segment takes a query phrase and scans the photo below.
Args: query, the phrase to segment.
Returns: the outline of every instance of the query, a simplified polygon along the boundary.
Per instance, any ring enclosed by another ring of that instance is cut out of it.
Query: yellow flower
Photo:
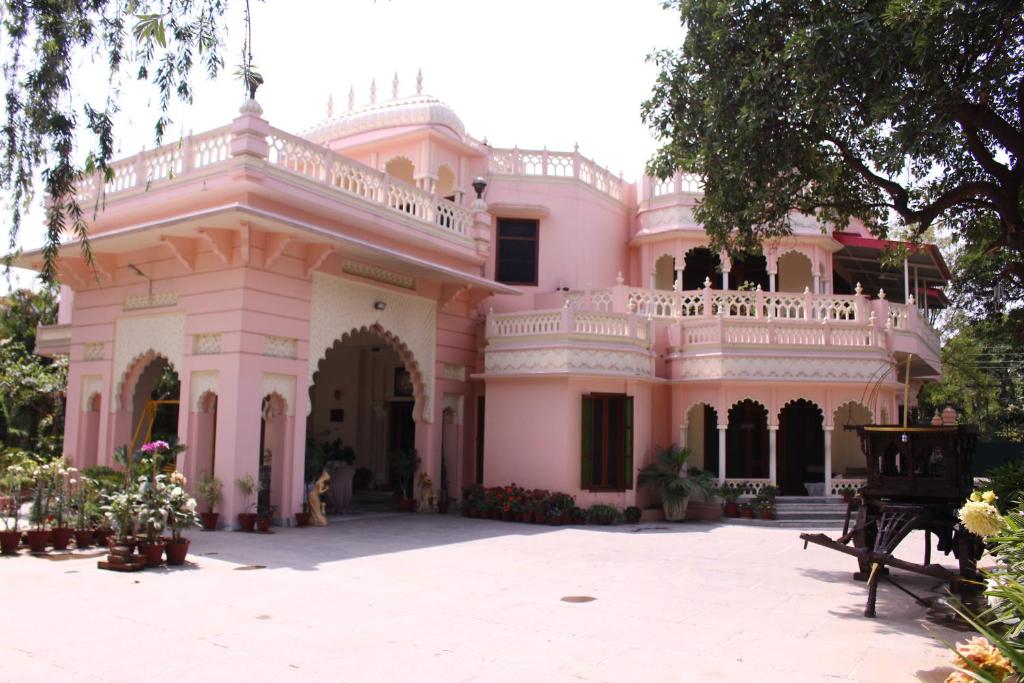
[[[982,494],[982,500],[986,503],[992,504],[997,498],[996,494],[990,490],[986,491]]]
[[[983,671],[991,674],[998,680],[1002,680],[1015,672],[1011,663],[998,649],[993,646],[983,637],[974,637],[967,641],[956,645],[958,656],[954,659],[955,664],[964,668],[969,668],[964,660],[969,661]],[[967,683],[975,679],[960,672],[956,672],[947,676],[946,683]]]
[[[970,500],[974,502],[981,502],[982,498],[980,493],[976,491],[974,491],[970,496]]]
[[[982,537],[990,536],[1000,531],[1004,525],[997,509],[989,503],[978,501],[968,501],[958,512],[959,519],[970,532]]]

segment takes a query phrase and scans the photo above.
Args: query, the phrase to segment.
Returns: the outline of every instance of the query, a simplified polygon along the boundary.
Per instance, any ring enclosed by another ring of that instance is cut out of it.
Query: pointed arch
[[[726,477],[738,479],[767,479],[770,474],[768,425],[769,411],[762,402],[749,398],[744,398],[733,403],[727,413],[728,421],[726,433]]]
[[[690,404],[683,414],[683,424],[686,431],[686,442],[680,445],[691,450],[691,465],[718,475],[719,455],[719,446],[717,425],[719,421],[718,412],[714,405],[706,401],[698,401]]]
[[[851,400],[839,405],[833,412],[832,418],[833,428],[831,436],[832,470],[840,477],[857,479],[866,475],[866,459],[861,449],[860,441],[856,431],[845,429],[849,426],[874,423],[873,412],[869,407],[859,401]]]
[[[813,262],[809,255],[799,249],[790,249],[778,255],[777,262],[777,292],[802,292],[806,289],[813,289]]]
[[[827,476],[824,470],[825,450],[824,410],[812,400],[804,398],[796,398],[785,403],[779,412],[779,428],[777,450],[777,476],[780,489],[784,495],[827,495],[823,487]],[[819,483],[822,490],[818,492],[814,489]]]
[[[385,173],[393,178],[403,181],[411,185],[415,183],[415,167],[413,162],[407,157],[403,155],[397,155],[388,159],[384,166]]]

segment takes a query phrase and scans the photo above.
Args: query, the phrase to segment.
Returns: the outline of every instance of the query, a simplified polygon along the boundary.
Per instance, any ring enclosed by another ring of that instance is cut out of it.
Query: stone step
[[[807,520],[834,521],[843,522],[845,519],[845,515],[833,515],[806,513],[781,513],[777,511],[776,515],[778,519],[791,520]]]
[[[843,529],[843,520],[785,520],[781,519],[769,520],[748,519],[740,518],[723,518],[722,523],[741,525],[766,527],[783,528],[827,530]]]
[[[818,504],[777,504],[775,509],[780,510],[796,511],[809,512],[823,512],[833,514],[845,514],[846,510],[846,506],[837,506]]]

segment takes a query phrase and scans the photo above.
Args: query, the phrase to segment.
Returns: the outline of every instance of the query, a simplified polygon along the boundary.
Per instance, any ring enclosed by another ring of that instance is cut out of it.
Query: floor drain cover
[[[234,568],[235,571],[246,571],[263,569],[267,568],[263,565],[245,565]]]
[[[567,596],[560,599],[562,602],[571,603],[586,603],[591,602],[596,600],[596,598],[591,596]]]

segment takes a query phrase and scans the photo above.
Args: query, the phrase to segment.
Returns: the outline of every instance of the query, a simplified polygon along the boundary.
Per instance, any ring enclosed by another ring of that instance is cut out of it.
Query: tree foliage
[[[686,34],[681,50],[655,53],[660,74],[642,115],[663,143],[648,169],[663,178],[678,168],[703,175],[706,192],[696,214],[717,247],[757,252],[763,239],[789,234],[791,212],[817,214],[820,220],[843,226],[858,218],[880,237],[895,229],[915,239],[940,222],[981,253],[994,257],[1003,276],[1024,287],[1024,212],[1021,205],[1024,168],[1024,2],[1020,0],[965,2],[958,0],[859,0],[853,1],[767,0],[739,3],[729,0],[669,0],[665,5],[678,9]]]
[[[0,52],[6,84],[5,109],[0,135],[0,187],[11,199],[9,238],[13,252],[23,215],[35,195],[35,173],[41,169],[42,187],[46,202],[43,280],[52,282],[55,275],[55,259],[62,234],[69,233],[82,240],[83,254],[91,261],[87,237],[86,212],[95,207],[81,207],[75,197],[75,187],[85,174],[97,171],[109,181],[114,150],[113,118],[118,110],[119,80],[122,73],[152,84],[158,94],[159,106],[154,133],[159,145],[170,123],[167,110],[174,99],[188,103],[192,101],[191,75],[199,64],[212,79],[222,70],[223,20],[228,0],[74,0],[60,3],[29,0],[5,0],[0,8]],[[97,101],[79,98],[81,83],[75,80],[81,59],[102,60],[109,72],[108,90]],[[81,162],[78,147],[78,131],[83,127],[91,136],[88,155]]]

